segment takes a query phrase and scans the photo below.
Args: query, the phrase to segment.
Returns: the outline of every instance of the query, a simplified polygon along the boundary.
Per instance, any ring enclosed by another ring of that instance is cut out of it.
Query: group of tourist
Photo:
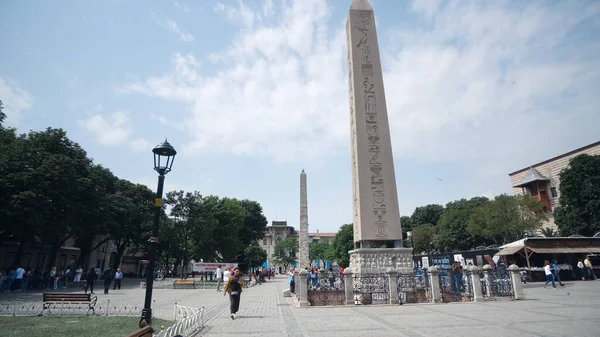
[[[41,268],[23,267],[14,266],[10,268],[0,268],[0,291],[5,292],[10,292],[30,290],[58,289],[78,285],[80,281],[83,270],[79,267],[72,269],[71,267],[61,268],[53,267],[42,270]]]
[[[558,266],[557,261],[555,260],[551,262],[547,260],[544,263],[544,272],[546,277],[546,281],[544,287],[545,288],[551,283],[552,287],[556,289],[556,281],[561,285],[559,286],[564,286],[559,275],[560,269]],[[588,255],[583,261],[578,261],[577,268],[575,271],[578,276],[583,280],[598,280],[596,275],[591,261]],[[522,280],[526,283],[527,276],[522,276]]]
[[[120,268],[115,271],[111,268],[106,269],[101,278],[103,282],[104,288],[104,294],[108,294],[112,283],[113,285],[113,290],[121,289],[121,283],[124,275]],[[94,283],[98,280],[99,276],[99,269],[91,268],[87,274],[85,279],[86,283],[84,289],[84,294],[89,290],[91,294],[94,294]]]
[[[29,290],[56,290],[71,287],[79,287],[83,286],[86,293],[88,289],[93,293],[94,284],[99,279],[104,280],[104,293],[107,294],[112,283],[114,289],[120,289],[123,274],[120,268],[115,271],[111,268],[107,269],[102,276],[100,268],[91,268],[85,275],[81,265],[74,269],[67,267],[63,269],[55,267],[47,268],[43,271],[39,268],[22,267],[0,268],[0,292],[17,292]]]

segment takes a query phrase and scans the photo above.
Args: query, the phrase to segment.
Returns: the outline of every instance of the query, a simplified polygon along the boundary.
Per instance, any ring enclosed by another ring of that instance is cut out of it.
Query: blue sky
[[[64,128],[72,139],[80,143],[95,161],[111,168],[116,175],[155,188],[156,176],[152,169],[151,148],[166,137],[179,153],[166,182],[166,190],[182,189],[260,201],[269,220],[285,220],[297,227],[299,220],[299,175],[302,168],[308,173],[309,231],[336,231],[341,224],[352,222],[349,119],[344,22],[351,0],[245,1],[163,1],[121,0],[52,2],[32,0],[0,2],[0,39],[4,44],[0,59],[0,99],[4,101],[9,124],[23,131],[51,126]],[[376,15],[390,120],[401,215],[410,215],[417,206],[482,195],[489,196],[511,192],[507,173],[598,140],[600,68],[600,3],[593,1],[512,2],[496,1],[397,1],[371,0]]]

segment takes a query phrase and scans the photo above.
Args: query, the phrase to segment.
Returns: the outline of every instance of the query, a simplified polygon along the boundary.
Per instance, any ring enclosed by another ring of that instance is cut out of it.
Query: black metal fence
[[[514,290],[512,282],[509,275],[500,273],[493,272],[489,272],[489,275],[486,279],[486,271],[480,274],[481,280],[481,290],[484,297],[508,297],[514,300]]]
[[[401,272],[397,274],[397,290],[400,304],[411,303],[430,303],[432,300],[431,286],[427,270],[423,271],[419,270],[415,272]]]
[[[449,269],[440,269],[439,274],[439,282],[441,294],[441,298],[443,302],[458,302],[473,301],[473,288],[471,272],[467,270],[447,268]]]
[[[384,273],[364,273],[360,274],[353,274],[352,278],[353,282],[353,292],[355,303],[364,305],[373,304],[384,304],[389,303],[390,298],[389,287],[389,276]]]
[[[307,301],[313,306],[345,305],[346,301],[345,290],[343,279],[336,275],[335,277],[329,279],[326,275],[322,274],[318,276],[318,278],[305,281],[307,285]]]

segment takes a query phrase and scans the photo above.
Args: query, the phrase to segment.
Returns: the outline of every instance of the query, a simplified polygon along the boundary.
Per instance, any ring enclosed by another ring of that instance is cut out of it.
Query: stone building
[[[271,226],[267,226],[265,236],[259,241],[259,245],[267,252],[267,262],[269,267],[272,268],[278,272],[283,272],[283,266],[275,263],[273,256],[274,256],[274,248],[277,243],[282,241],[288,237],[292,237],[298,239],[299,233],[293,226],[289,226],[286,221],[272,221]],[[323,242],[330,243],[337,233],[321,233],[318,231],[313,233],[308,232],[309,242],[312,243],[319,243]]]
[[[562,170],[568,167],[570,160],[577,156],[582,154],[595,155],[600,155],[600,141],[599,141],[563,154],[538,163],[511,173],[509,175],[514,194],[519,195],[528,194],[538,199],[543,203],[548,214],[548,222],[544,224],[545,228],[557,229],[554,221],[553,212],[559,203],[560,191],[560,174]]]

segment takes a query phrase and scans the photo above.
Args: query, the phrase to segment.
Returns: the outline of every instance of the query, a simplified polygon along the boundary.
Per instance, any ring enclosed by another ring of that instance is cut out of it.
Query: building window
[[[554,198],[558,197],[557,196],[557,192],[556,187],[552,186],[550,189],[551,193],[551,196]]]
[[[266,246],[267,244],[267,239],[265,236],[263,239],[263,245]]]

